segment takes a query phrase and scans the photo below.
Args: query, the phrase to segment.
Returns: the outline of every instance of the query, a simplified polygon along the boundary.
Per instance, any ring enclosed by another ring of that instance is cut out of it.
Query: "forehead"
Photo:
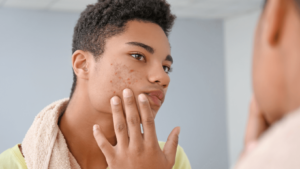
[[[111,42],[119,44],[123,44],[129,42],[140,42],[148,45],[154,48],[155,52],[163,53],[166,54],[170,54],[170,46],[169,41],[165,33],[162,28],[158,25],[154,23],[134,20],[135,21],[131,21],[127,22],[126,27],[123,33],[113,37],[107,41],[107,45]]]

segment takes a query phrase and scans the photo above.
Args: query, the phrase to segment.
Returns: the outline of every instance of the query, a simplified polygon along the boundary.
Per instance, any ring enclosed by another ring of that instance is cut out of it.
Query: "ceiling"
[[[167,0],[171,5],[172,11],[180,18],[192,18],[215,19],[221,19],[235,16],[239,15],[260,9],[262,5],[263,0]],[[40,10],[60,11],[69,12],[80,12],[84,10],[87,4],[95,3],[98,0],[0,0],[0,8],[22,8]]]

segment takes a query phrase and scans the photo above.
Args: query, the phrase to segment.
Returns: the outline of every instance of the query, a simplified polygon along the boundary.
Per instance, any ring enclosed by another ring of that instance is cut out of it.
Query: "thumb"
[[[163,151],[168,161],[172,163],[173,165],[175,162],[175,160],[177,148],[179,139],[180,127],[175,127],[177,128],[174,128],[170,134],[164,147]]]

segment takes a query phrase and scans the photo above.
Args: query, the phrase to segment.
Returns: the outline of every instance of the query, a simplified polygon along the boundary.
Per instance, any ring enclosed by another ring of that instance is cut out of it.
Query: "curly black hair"
[[[77,50],[81,50],[91,52],[94,56],[96,60],[103,54],[106,39],[121,33],[125,30],[126,24],[128,21],[135,20],[154,23],[160,26],[163,30],[167,37],[175,21],[176,16],[171,13],[170,9],[170,5],[164,0],[98,0],[96,4],[88,5],[86,9],[82,12],[74,30],[72,49],[72,54]],[[76,87],[77,79],[76,75],[73,70],[73,83],[71,91],[70,98],[71,99]]]

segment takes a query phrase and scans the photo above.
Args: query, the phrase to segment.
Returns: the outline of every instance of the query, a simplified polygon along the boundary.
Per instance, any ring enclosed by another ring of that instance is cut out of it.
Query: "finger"
[[[131,143],[137,145],[135,144],[141,143],[142,137],[140,125],[140,118],[137,107],[135,98],[132,91],[129,89],[125,89],[123,92],[124,105],[124,109],[125,109],[127,123],[129,131],[130,142],[129,144],[131,144]]]
[[[163,150],[164,153],[169,162],[173,164],[175,163],[175,159],[178,145],[180,129],[180,127],[177,127],[173,129],[168,138]]]
[[[102,132],[99,126],[100,125],[94,125],[93,128],[93,134],[95,139],[97,143],[97,144],[103,153],[105,155],[106,159],[112,159],[114,155],[114,149],[113,147],[106,138]]]
[[[114,129],[116,134],[117,140],[117,144],[121,147],[123,148],[128,147],[129,140],[128,139],[128,133],[127,126],[122,106],[121,101],[119,97],[116,96],[111,99],[111,105],[113,117]]]
[[[156,134],[154,117],[148,100],[145,94],[140,94],[139,96],[139,100],[141,119],[142,123],[144,132],[144,138],[148,143],[149,144],[155,145],[158,144],[157,136]]]

